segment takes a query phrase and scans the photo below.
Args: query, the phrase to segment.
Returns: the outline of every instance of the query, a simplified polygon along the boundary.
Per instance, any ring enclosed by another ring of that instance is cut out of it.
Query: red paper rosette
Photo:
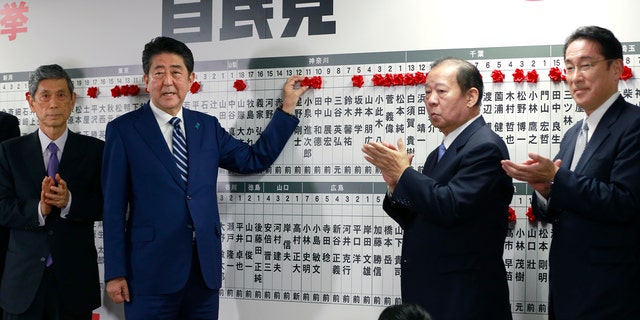
[[[383,78],[382,85],[386,87],[391,87],[394,83],[394,77],[392,74],[386,73]]]
[[[375,86],[381,86],[383,85],[384,77],[380,74],[374,74],[373,79],[372,77],[372,81],[374,85]]]
[[[241,79],[238,79],[234,81],[233,87],[238,91],[244,91],[247,86],[245,82]]]
[[[426,83],[426,74],[421,72],[415,72],[417,73],[394,74],[388,73],[384,75],[378,74],[374,74],[372,81],[375,86],[383,86],[387,87],[396,86],[413,86],[418,84],[422,84]]]
[[[566,81],[566,75],[561,71],[559,67],[554,67],[549,70],[549,74],[548,75],[551,80],[555,82]]]
[[[364,84],[364,77],[361,75],[353,75],[351,79],[354,87],[362,88],[362,87]]]
[[[412,86],[416,84],[416,77],[411,73],[406,73],[404,76],[404,83],[402,84]]]
[[[87,96],[91,98],[97,98],[99,91],[97,87],[92,86],[87,89]]]
[[[509,207],[508,210],[508,221],[513,222],[511,221],[516,221],[516,214],[515,210],[511,207]]]
[[[514,73],[512,74],[514,82],[520,83],[525,79],[525,75],[523,70],[521,69],[516,69]]]
[[[633,77],[633,71],[630,67],[626,66],[624,66],[624,68],[623,72],[620,77],[621,80],[625,80],[625,81]]]
[[[318,89],[322,87],[322,78],[319,76],[314,76],[310,78],[309,77],[305,77],[301,82],[301,86],[307,86],[311,87],[315,89]]]
[[[394,86],[402,86],[404,83],[404,75],[402,74],[393,74],[392,77],[392,82]]]
[[[111,96],[114,98],[116,98],[122,95],[121,89],[120,86],[116,85],[110,90],[111,92]]]
[[[128,96],[129,94],[129,85],[124,85],[120,87],[120,91],[123,96]]]
[[[138,95],[140,91],[140,87],[137,85],[129,85],[128,87],[127,94],[131,96],[136,96]]]
[[[497,69],[492,71],[491,76],[494,83],[504,82],[505,74],[501,71]]]
[[[420,72],[416,72],[414,76],[415,78],[415,83],[418,84],[425,84],[428,73],[424,74],[426,73]]]
[[[139,94],[140,90],[139,86],[137,85],[125,85],[121,86],[115,85],[111,90],[111,94],[114,98],[122,96],[135,96]]]
[[[529,207],[526,213],[526,214],[528,221],[532,222],[536,221],[536,218],[534,214],[533,213],[532,207]]]
[[[192,94],[196,94],[201,89],[201,85],[200,82],[194,81],[189,89]]]
[[[534,70],[527,72],[526,77],[526,81],[532,83],[537,83],[539,75],[538,74],[536,70],[534,68]]]

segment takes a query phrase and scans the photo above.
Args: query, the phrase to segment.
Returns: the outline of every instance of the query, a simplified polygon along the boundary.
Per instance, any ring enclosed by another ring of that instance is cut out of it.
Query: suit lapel
[[[437,147],[435,150],[430,153],[424,165],[424,167],[422,173],[430,176],[432,172],[435,168],[437,163]]]
[[[473,134],[480,128],[486,124],[482,116],[474,121],[458,135],[438,162],[437,160],[438,148],[431,152],[427,159],[423,173],[431,176],[432,171],[436,170],[440,171],[442,166],[446,165],[447,163],[451,163],[451,160],[455,158],[459,152],[459,151],[466,143]]]
[[[190,177],[194,177],[192,173],[196,174],[198,172],[197,167],[197,161],[195,161],[197,155],[201,154],[200,151],[202,147],[202,140],[201,127],[203,124],[199,119],[197,113],[183,107],[183,112],[184,126],[186,134],[187,146],[189,155],[188,160],[188,169]]]
[[[557,155],[556,159],[563,159],[561,167],[569,169],[571,166],[573,159],[573,154],[574,154],[577,137],[580,131],[579,129],[581,126],[582,121],[581,121],[568,130],[564,139],[565,139],[567,144],[565,149],[560,151],[562,152]]]
[[[30,181],[36,182],[39,187],[43,178],[47,175],[47,171],[44,164],[43,151],[41,148],[41,143],[38,134],[38,130],[37,130],[28,136],[29,143],[24,144],[24,146],[21,150],[20,158],[18,159],[23,159],[27,168],[40,168],[40,170],[25,170],[30,176]]]
[[[472,135],[480,128],[486,124],[482,116],[481,116],[464,129],[455,139],[451,144],[441,159],[439,163],[445,163],[456,157],[460,150],[467,142]]]
[[[67,139],[65,143],[64,150],[62,150],[62,156],[60,160],[58,171],[63,178],[67,175],[63,173],[65,173],[68,167],[73,167],[79,157],[81,156],[82,152],[81,153],[82,148],[80,145],[79,140],[76,133],[68,130],[68,134]]]
[[[606,112],[598,124],[591,138],[588,142],[580,159],[575,169],[576,172],[581,172],[585,166],[603,143],[610,136],[610,129],[620,115],[621,109],[622,111],[620,101],[623,97],[619,97]],[[573,140],[573,144],[575,147],[575,137]]]
[[[135,129],[138,133],[141,139],[144,140],[153,153],[177,183],[179,183],[184,189],[186,187],[180,176],[174,159],[172,153],[167,144],[158,125],[158,123],[148,103],[142,106],[140,115],[134,125]]]

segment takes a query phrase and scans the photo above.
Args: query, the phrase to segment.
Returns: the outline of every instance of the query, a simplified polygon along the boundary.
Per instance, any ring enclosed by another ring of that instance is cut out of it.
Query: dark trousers
[[[92,310],[81,312],[71,310],[67,310],[62,306],[58,292],[54,273],[53,266],[45,269],[41,283],[33,302],[29,308],[23,314],[11,314],[4,311],[4,320],[92,320]]]
[[[196,246],[194,245],[191,271],[186,286],[181,290],[176,293],[144,296],[140,295],[131,296],[131,303],[125,303],[125,315],[127,320],[218,320],[219,298],[219,289],[210,289],[206,286],[201,270]]]

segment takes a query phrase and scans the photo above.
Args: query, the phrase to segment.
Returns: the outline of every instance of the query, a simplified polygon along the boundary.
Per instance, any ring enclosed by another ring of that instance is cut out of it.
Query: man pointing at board
[[[195,77],[193,54],[184,43],[167,37],[159,37],[146,44],[142,57],[145,84],[151,99],[139,109],[118,117],[107,125],[103,172],[102,172],[105,201],[104,221],[105,280],[107,293],[115,303],[125,303],[125,315],[128,320],[173,319],[218,319],[218,291],[221,286],[221,225],[217,204],[216,186],[219,167],[238,173],[255,173],[263,171],[275,161],[299,122],[293,114],[298,99],[309,87],[299,85],[303,77],[293,76],[286,81],[283,91],[283,105],[276,110],[271,121],[254,145],[249,145],[231,136],[213,116],[183,108],[183,102]]]

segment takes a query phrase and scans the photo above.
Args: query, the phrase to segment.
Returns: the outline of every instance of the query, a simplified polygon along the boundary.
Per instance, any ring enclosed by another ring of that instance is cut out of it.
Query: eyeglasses
[[[615,59],[603,59],[601,60],[594,61],[583,63],[577,66],[572,66],[570,65],[566,66],[566,71],[567,75],[570,75],[577,71],[581,73],[585,73],[587,72],[593,67],[600,62],[613,60]]]

